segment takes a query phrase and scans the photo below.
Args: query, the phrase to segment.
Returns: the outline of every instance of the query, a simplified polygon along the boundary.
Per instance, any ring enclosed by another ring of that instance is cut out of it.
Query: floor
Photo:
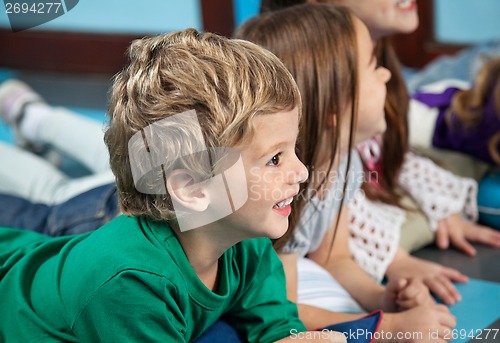
[[[11,78],[15,78],[23,81],[28,84],[45,99],[47,103],[53,106],[62,106],[82,115],[96,120],[102,122],[104,119],[107,106],[107,93],[112,83],[112,75],[57,74],[42,72],[15,71],[0,68],[0,82]],[[88,172],[84,167],[77,162],[69,158],[64,158],[60,168],[72,177],[85,176]],[[12,142],[13,139],[11,130],[0,121],[0,141]]]
[[[455,331],[449,334],[455,334],[458,338],[453,342],[467,342],[470,338],[470,333],[481,334],[481,338],[470,341],[493,342],[500,342],[500,267],[500,250],[477,246],[478,254],[474,257],[468,257],[454,250],[440,251],[436,248],[431,246],[418,251],[415,255],[422,258],[438,262],[446,266],[456,268],[472,278],[468,284],[458,286],[464,297],[461,303],[452,307],[452,312],[458,317],[458,325]],[[103,120],[107,102],[107,92],[111,83],[111,76],[93,75],[78,75],[20,72],[16,72],[0,69],[0,81],[7,78],[14,77],[24,80],[45,98],[49,104],[56,106],[64,106],[97,120]],[[11,132],[0,123],[0,140],[11,140]],[[79,172],[78,166],[68,162],[66,166],[70,174],[78,176]],[[461,333],[464,338],[460,338]]]
[[[460,271],[470,278],[467,284],[456,286],[464,299],[449,309],[457,318],[457,326],[452,334],[456,334],[457,339],[452,342],[500,342],[500,250],[476,245],[477,255],[471,258],[453,249],[442,251],[434,246],[429,246],[414,253],[415,256],[442,264]],[[473,336],[480,335],[475,339],[470,339],[472,331]]]

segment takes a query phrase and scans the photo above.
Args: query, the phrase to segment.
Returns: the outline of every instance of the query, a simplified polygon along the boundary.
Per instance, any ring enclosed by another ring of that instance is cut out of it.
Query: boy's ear
[[[180,204],[186,208],[196,212],[201,212],[205,211],[210,203],[210,199],[209,194],[203,184],[197,182],[193,174],[187,170],[182,169],[178,169],[171,172],[166,181],[167,190],[172,200]]]

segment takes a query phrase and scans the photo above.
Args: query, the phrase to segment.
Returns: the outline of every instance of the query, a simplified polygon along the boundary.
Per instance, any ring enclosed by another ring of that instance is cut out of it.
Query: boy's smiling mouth
[[[273,208],[282,208],[288,205],[293,201],[293,197],[291,197],[281,201],[273,206]]]
[[[277,212],[281,215],[287,217],[285,216],[289,216],[291,212],[291,208],[290,204],[292,203],[294,195],[290,197],[285,199],[277,203],[273,206],[273,210]]]

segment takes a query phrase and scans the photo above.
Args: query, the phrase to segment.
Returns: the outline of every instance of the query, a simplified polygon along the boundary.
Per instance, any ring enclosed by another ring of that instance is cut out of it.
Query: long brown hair
[[[387,85],[387,92],[385,104],[385,116],[387,127],[382,139],[382,150],[380,164],[382,172],[378,179],[379,187],[375,187],[372,183],[364,182],[362,187],[369,199],[374,200],[378,200],[391,205],[399,205],[401,197],[397,190],[397,179],[399,172],[404,160],[404,156],[409,149],[408,130],[408,121],[407,116],[409,104],[409,98],[406,86],[401,71],[401,66],[394,50],[388,38],[382,38],[376,43],[375,52],[379,65],[383,66],[391,71],[392,76]]]
[[[473,126],[479,121],[488,102],[492,101],[493,108],[500,120],[500,57],[487,62],[481,69],[477,75],[473,86],[470,90],[459,91],[454,95],[451,105],[447,114],[447,120],[450,122],[453,115],[466,126]],[[495,163],[500,164],[500,153],[498,149],[500,142],[500,132],[498,132],[490,138],[488,145],[489,153]]]
[[[409,104],[409,97],[406,86],[401,71],[401,66],[389,38],[381,38],[376,43],[375,54],[380,65],[388,69],[392,75],[390,80],[387,84],[387,95],[385,105],[385,115],[387,128],[383,136],[381,160],[379,161],[383,175],[379,175],[378,181],[381,187],[376,187],[372,184],[367,182],[363,183],[362,187],[369,199],[382,201],[382,202],[394,205],[400,205],[401,196],[397,191],[397,179],[399,172],[404,160],[404,157],[409,148],[408,133],[408,121],[407,116]],[[307,3],[307,0],[262,0],[260,9],[261,13],[266,12],[273,11],[300,4]],[[323,3],[332,3],[341,4],[342,0],[317,0],[310,2]]]
[[[352,16],[347,8],[325,4],[317,5],[304,4],[277,11],[264,13],[247,21],[235,33],[236,38],[246,39],[265,47],[281,59],[294,77],[299,87],[302,98],[302,111],[301,126],[298,141],[298,156],[309,169],[311,176],[316,167],[324,165],[328,161],[328,170],[331,170],[339,148],[341,135],[346,135],[340,129],[342,121],[350,120],[349,151],[352,145],[353,132],[356,124],[357,98],[358,91],[357,82],[357,42]],[[293,234],[304,208],[311,198],[326,188],[328,175],[324,175],[319,182],[314,182],[312,177],[302,185],[300,194],[292,204],[293,208],[288,232],[274,243],[278,252]],[[332,126],[331,134],[327,136],[326,145],[322,146],[325,129]],[[319,152],[323,149],[328,157],[326,162]],[[343,114],[350,108],[350,118],[343,118]]]

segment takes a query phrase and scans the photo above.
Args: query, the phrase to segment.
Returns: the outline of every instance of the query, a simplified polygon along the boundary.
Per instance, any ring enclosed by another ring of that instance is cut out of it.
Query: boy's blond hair
[[[233,40],[210,33],[201,33],[193,29],[135,40],[129,48],[129,65],[114,78],[108,114],[110,118],[109,126],[105,134],[105,139],[110,155],[110,165],[115,175],[122,213],[133,215],[143,215],[156,220],[166,220],[174,218],[173,207],[168,194],[143,194],[136,189],[130,163],[129,142],[133,136],[152,124],[180,113],[195,110],[206,148],[233,147],[249,140],[253,134],[252,119],[257,115],[288,111],[300,105],[300,94],[292,77],[283,64],[271,53],[252,43],[241,40]],[[179,125],[176,134],[154,140],[161,146],[147,147],[168,155],[168,160],[173,160],[181,154],[186,155],[186,144],[191,134],[188,126]],[[165,172],[155,176],[159,182],[164,182]],[[183,165],[183,167],[198,172],[195,165]],[[163,169],[172,170],[173,165],[165,165]],[[182,145],[182,153],[178,150]]]

